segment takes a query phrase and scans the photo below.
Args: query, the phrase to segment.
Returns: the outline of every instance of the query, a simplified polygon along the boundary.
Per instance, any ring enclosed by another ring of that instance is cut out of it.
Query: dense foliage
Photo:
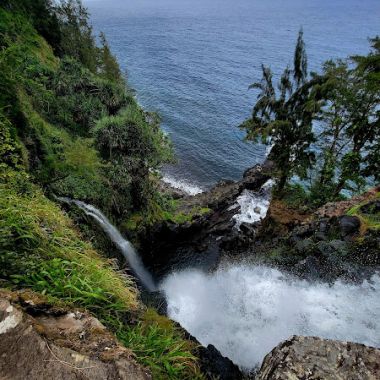
[[[147,209],[155,202],[156,192],[153,172],[164,162],[171,159],[170,144],[159,128],[158,118],[141,110],[126,87],[118,65],[110,50],[103,33],[100,39],[100,46],[96,45],[86,10],[78,0],[68,0],[57,4],[42,0],[34,2],[7,1],[5,6],[1,8],[0,41],[2,48],[0,53],[1,83],[0,107],[9,119],[29,154],[27,163],[33,177],[47,189],[55,193],[83,199],[97,204],[106,212],[120,215],[129,211]],[[54,53],[38,31],[37,25],[43,22],[40,18],[54,20],[55,49],[60,55]],[[105,147],[115,145],[115,138],[119,147],[117,155],[111,156],[105,153]],[[32,16],[33,25],[25,21]],[[45,11],[39,13],[41,6]]]
[[[380,166],[379,154],[380,142],[380,38],[371,39],[372,51],[366,56],[357,56],[345,61],[329,61],[325,63],[320,74],[312,73],[308,75],[305,47],[302,30],[299,35],[295,51],[293,67],[285,69],[276,88],[270,68],[262,65],[263,75],[261,82],[253,84],[251,88],[259,89],[258,99],[253,108],[252,117],[240,126],[247,131],[247,140],[260,140],[272,146],[269,158],[275,162],[277,167],[278,189],[281,195],[291,180],[296,176],[302,180],[309,180],[309,191],[315,206],[340,197],[342,192],[361,190],[368,183],[379,180]]]
[[[141,109],[129,92],[116,61],[103,34],[97,45],[88,21],[87,11],[78,0],[63,1],[59,3],[48,0],[2,0],[0,8],[0,282],[2,287],[29,288],[46,296],[48,302],[68,305],[88,309],[117,335],[121,342],[135,352],[138,362],[148,367],[156,379],[201,379],[196,359],[193,355],[194,343],[185,339],[182,332],[169,320],[144,307],[138,297],[138,292],[132,279],[117,269],[115,261],[103,258],[83,237],[69,218],[48,196],[55,194],[73,197],[94,203],[111,216],[138,213],[148,213],[160,207],[161,198],[156,189],[156,170],[162,163],[171,159],[170,143],[160,129],[158,117]]]

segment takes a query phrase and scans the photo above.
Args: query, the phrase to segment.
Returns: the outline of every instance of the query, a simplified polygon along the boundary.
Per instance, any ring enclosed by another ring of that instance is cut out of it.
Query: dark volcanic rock
[[[208,191],[197,195],[184,198],[181,201],[180,211],[186,214],[195,208],[209,208],[210,212],[205,215],[195,216],[191,222],[176,224],[165,221],[147,228],[142,233],[137,239],[140,243],[139,251],[145,263],[159,279],[166,274],[168,270],[175,270],[190,265],[194,267],[198,266],[205,270],[211,270],[218,264],[221,250],[245,250],[252,242],[256,230],[252,225],[243,224],[240,230],[235,229],[232,217],[239,212],[239,206],[236,202],[239,195],[245,190],[259,191],[264,184],[270,179],[270,172],[272,165],[269,161],[262,165],[258,165],[246,171],[242,179],[238,182],[230,181],[222,181]]]
[[[334,341],[313,337],[294,336],[290,339],[280,344],[266,356],[256,379],[259,380],[293,380],[297,379],[310,380],[344,380],[373,380],[380,379],[380,350],[378,349],[355,343]]]
[[[359,232],[360,226],[360,219],[355,216],[351,216],[345,215],[339,218],[339,220],[340,230],[343,237],[356,234]]]
[[[242,379],[242,374],[239,369],[231,360],[227,358],[222,356],[220,352],[212,345],[208,345],[207,348],[201,346],[198,350],[198,356],[200,359],[200,365],[202,373],[206,375],[209,379],[230,380],[237,380]]]

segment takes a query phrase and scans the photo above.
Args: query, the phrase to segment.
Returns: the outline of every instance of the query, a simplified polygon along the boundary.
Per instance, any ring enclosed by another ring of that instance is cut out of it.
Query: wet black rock
[[[236,201],[239,195],[245,190],[259,191],[264,184],[271,178],[270,173],[272,166],[271,162],[266,162],[262,165],[257,165],[246,171],[240,181],[222,181],[208,191],[194,196],[183,198],[181,202],[181,211],[185,213],[197,208],[210,208],[210,213],[193,217],[191,222],[177,224],[164,221],[145,229],[137,239],[139,243],[139,250],[144,262],[158,278],[164,277],[167,271],[177,270],[190,265],[194,267],[200,266],[203,270],[210,270],[218,264],[221,253],[225,251],[246,251],[253,241],[256,227],[249,224],[243,224],[240,229],[234,228],[233,216],[239,212],[239,206]]]
[[[220,352],[212,345],[208,345],[207,347],[200,347],[198,350],[198,356],[200,359],[200,365],[202,373],[206,375],[208,379],[231,380],[238,380],[243,378],[242,374],[238,367],[229,359],[222,356]]]
[[[343,237],[347,237],[347,236],[356,234],[359,232],[360,226],[360,219],[355,216],[351,216],[345,215],[339,218],[339,224],[341,233]]]

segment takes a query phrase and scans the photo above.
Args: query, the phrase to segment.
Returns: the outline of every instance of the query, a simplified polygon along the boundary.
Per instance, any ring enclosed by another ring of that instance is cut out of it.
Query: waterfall
[[[84,211],[86,215],[91,216],[100,226],[111,240],[119,249],[127,261],[132,270],[147,290],[152,291],[156,291],[156,286],[152,277],[152,276],[145,267],[132,244],[122,236],[120,232],[114,227],[104,214],[93,206],[77,200],[73,200],[69,198],[61,197],[57,197],[58,200],[67,203],[74,204]]]
[[[331,285],[310,282],[293,277],[275,269],[263,266],[239,264],[220,268],[215,273],[205,273],[199,270],[191,269],[169,275],[160,286],[167,299],[169,317],[177,321],[204,345],[212,344],[243,369],[248,370],[260,365],[265,355],[271,351],[277,344],[293,335],[317,336],[325,338],[363,343],[371,346],[380,347],[380,277],[377,273],[370,281],[365,281],[361,284],[349,284],[338,281]]]

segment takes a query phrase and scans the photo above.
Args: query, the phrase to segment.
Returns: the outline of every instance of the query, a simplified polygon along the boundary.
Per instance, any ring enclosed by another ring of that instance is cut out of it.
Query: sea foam
[[[193,183],[190,183],[188,180],[175,178],[172,176],[168,174],[164,174],[162,178],[162,181],[168,184],[172,187],[176,189],[178,189],[184,192],[189,195],[195,195],[203,192],[204,190],[199,186]]]

